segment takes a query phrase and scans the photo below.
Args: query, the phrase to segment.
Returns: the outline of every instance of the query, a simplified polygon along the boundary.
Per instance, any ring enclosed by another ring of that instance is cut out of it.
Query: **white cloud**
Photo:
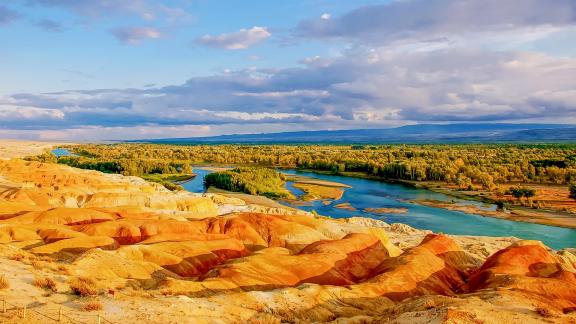
[[[323,90],[294,90],[290,91],[286,91],[282,92],[278,91],[274,92],[239,92],[233,94],[241,97],[268,98],[276,98],[297,97],[301,97],[320,98],[329,96],[331,94],[327,91]]]
[[[149,39],[157,39],[163,36],[161,32],[157,28],[139,27],[123,27],[121,28],[117,28],[112,30],[111,32],[120,42],[131,45],[135,45],[139,44],[143,41]]]
[[[249,29],[241,29],[237,32],[221,34],[216,36],[210,35],[205,35],[196,40],[197,42],[203,45],[219,48],[234,50],[245,49],[250,47],[267,39],[272,35],[266,27],[260,27],[256,26]]]
[[[26,121],[26,120],[31,121],[35,120],[38,121],[42,121],[46,119],[54,119],[63,120],[65,116],[64,112],[60,110],[24,106],[16,105],[4,105],[0,104],[0,118],[3,122]]]

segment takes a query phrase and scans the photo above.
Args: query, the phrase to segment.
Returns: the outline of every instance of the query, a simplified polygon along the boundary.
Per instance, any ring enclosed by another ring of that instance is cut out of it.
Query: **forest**
[[[571,185],[576,182],[576,145],[524,145],[516,144],[484,145],[480,144],[452,145],[269,145],[197,145],[191,146],[144,144],[116,144],[106,145],[87,144],[69,147],[80,158],[60,157],[57,162],[79,167],[132,175],[152,173],[188,172],[187,163],[198,164],[280,167],[306,169],[348,175],[355,173],[386,180],[439,181],[454,184],[463,189],[473,186],[480,186],[487,190],[498,190],[498,184],[523,183]]]

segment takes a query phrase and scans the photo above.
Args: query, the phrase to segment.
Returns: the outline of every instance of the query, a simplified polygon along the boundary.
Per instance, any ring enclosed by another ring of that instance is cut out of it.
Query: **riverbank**
[[[63,145],[76,145],[72,143],[54,142],[30,141],[23,140],[5,139],[0,139],[0,159],[22,158],[30,156],[34,156],[39,155],[58,146]]]
[[[443,182],[434,182],[430,181],[422,182],[393,179],[385,179],[360,172],[341,172],[339,176],[351,177],[396,184],[400,184],[416,188],[425,189],[459,199],[492,205],[496,206],[498,202],[503,200],[506,208],[509,212],[488,211],[473,205],[460,205],[441,203],[432,203],[425,201],[413,200],[412,203],[424,205],[431,207],[474,214],[513,221],[576,229],[576,202],[568,199],[559,199],[563,197],[568,197],[568,189],[560,186],[527,184],[521,184],[536,189],[536,195],[533,200],[542,202],[548,209],[537,209],[513,204],[514,200],[510,195],[499,199],[493,193],[481,190],[462,191]],[[301,171],[330,175],[332,173],[323,171],[305,169]],[[516,184],[506,184],[505,189]],[[561,208],[569,211],[559,210]]]
[[[438,208],[443,208],[453,210],[461,209],[460,211],[473,213],[488,217],[492,217],[514,221],[540,224],[545,225],[576,229],[576,214],[571,202],[568,199],[560,200],[561,196],[568,196],[567,188],[565,193],[560,192],[562,188],[551,186],[527,184],[522,184],[522,186],[530,187],[536,191],[536,195],[532,200],[537,202],[546,207],[538,208],[528,207],[516,204],[516,200],[508,195],[500,198],[496,197],[494,193],[481,190],[463,191],[448,187],[444,182],[440,184],[427,182],[421,183],[415,183],[413,182],[408,184],[418,188],[429,190],[451,196],[459,199],[493,205],[495,206],[499,201],[503,202],[507,212],[497,211],[487,211],[472,205],[468,205],[464,207],[447,206],[443,204],[435,206]],[[567,211],[559,209],[567,207],[556,207],[555,209],[553,204],[557,204],[561,202],[571,207]],[[556,191],[556,195],[551,195],[545,191]],[[514,184],[504,185],[506,190]],[[556,197],[551,199],[548,196]],[[414,203],[424,203],[418,201]],[[537,203],[533,204],[537,207]]]
[[[175,184],[182,184],[187,182],[195,178],[196,174],[145,174],[147,175],[143,175],[140,177],[148,181],[156,182],[169,181],[174,183]]]
[[[553,215],[553,217],[546,217],[544,213],[540,212],[534,212],[523,210],[502,211],[496,210],[487,210],[476,206],[459,204],[454,202],[448,202],[431,200],[418,200],[410,202],[417,204],[438,208],[467,213],[475,214],[487,217],[492,217],[514,221],[532,223],[553,226],[575,229],[576,227],[576,217],[565,216],[561,215]]]

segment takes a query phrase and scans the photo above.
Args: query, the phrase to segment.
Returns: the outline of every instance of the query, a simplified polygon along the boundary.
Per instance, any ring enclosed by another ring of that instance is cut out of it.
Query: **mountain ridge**
[[[164,143],[169,144],[230,144],[234,143],[253,144],[341,143],[354,144],[378,143],[384,144],[415,143],[489,143],[508,142],[521,143],[576,142],[576,125],[562,124],[501,124],[497,123],[471,124],[461,123],[463,124],[424,124],[400,126],[395,128],[301,131],[270,133],[244,134],[236,134],[202,137],[145,139],[128,141],[129,142]],[[558,132],[561,128],[562,132]]]

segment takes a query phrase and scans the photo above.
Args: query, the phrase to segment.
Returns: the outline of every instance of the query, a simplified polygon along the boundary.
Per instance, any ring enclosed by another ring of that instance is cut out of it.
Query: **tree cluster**
[[[204,179],[204,185],[207,189],[211,186],[228,191],[242,192],[253,195],[260,195],[272,198],[287,198],[290,194],[284,187],[285,180],[284,175],[271,169],[265,168],[245,167],[241,167],[225,171],[213,173],[206,175]]]

